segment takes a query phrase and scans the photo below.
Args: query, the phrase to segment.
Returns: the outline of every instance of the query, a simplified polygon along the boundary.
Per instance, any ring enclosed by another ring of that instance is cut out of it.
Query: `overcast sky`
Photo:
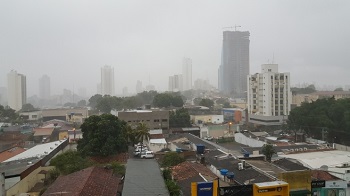
[[[242,26],[239,30],[250,31],[250,73],[260,72],[260,64],[271,62],[274,55],[274,62],[279,64],[279,72],[291,72],[291,83],[316,83],[320,85],[350,85],[350,0],[327,1],[319,0],[264,1],[230,0],[224,1],[200,0],[196,1],[186,0],[167,1],[161,0],[90,1],[84,0],[29,1],[3,0],[0,3],[0,86],[7,86],[6,74],[12,69],[27,76],[27,85],[28,95],[38,94],[38,79],[46,73],[51,79],[52,94],[61,94],[63,88],[70,89],[86,88],[89,94],[96,94],[96,84],[100,81],[100,68],[106,64],[114,67],[115,71],[116,92],[120,93],[123,87],[127,86],[130,93],[135,91],[136,80],[141,80],[144,86],[151,83],[160,91],[168,90],[168,76],[181,73],[183,56],[193,60],[193,81],[198,78],[209,79],[212,84],[217,86],[217,71],[220,61],[222,42],[222,35],[223,27],[238,25]]]

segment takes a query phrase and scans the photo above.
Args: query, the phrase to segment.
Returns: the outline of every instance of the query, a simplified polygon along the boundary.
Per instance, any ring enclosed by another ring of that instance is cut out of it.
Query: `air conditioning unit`
[[[297,148],[293,151],[297,151],[296,152],[300,150]]]
[[[307,151],[309,149],[305,147],[304,146],[304,151]]]
[[[299,148],[299,151],[303,151],[303,148]]]
[[[238,170],[243,170],[244,169],[243,164],[244,163],[238,163]]]
[[[291,152],[294,152],[294,149],[290,149]]]
[[[346,170],[345,173],[350,173],[350,170]]]

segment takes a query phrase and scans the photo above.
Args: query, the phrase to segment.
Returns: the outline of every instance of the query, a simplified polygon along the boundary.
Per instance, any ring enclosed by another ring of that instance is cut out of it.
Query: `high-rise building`
[[[273,125],[282,124],[287,118],[291,109],[292,98],[292,94],[290,88],[290,73],[278,73],[278,64],[263,64],[261,68],[261,72],[253,75],[249,75],[247,79],[248,88],[247,95],[248,100],[247,101],[248,110],[249,122],[258,124],[269,125]]]
[[[101,94],[103,95],[107,95],[114,96],[114,68],[113,68],[110,66],[105,65],[105,66],[101,68]]]
[[[183,90],[188,90],[192,89],[192,60],[189,58],[185,58],[187,57],[183,58],[183,65],[182,69],[183,81]]]
[[[50,80],[49,76],[45,75],[43,75],[39,80],[39,97],[42,99],[46,99],[46,100],[50,98]]]
[[[122,95],[125,97],[128,96],[128,88],[127,87],[123,87],[122,91]]]
[[[247,86],[246,79],[249,74],[249,44],[250,42],[249,38],[250,34],[248,31],[243,32],[239,31],[223,31],[223,41],[221,59],[221,64],[218,71],[218,84],[219,90],[230,96],[237,98],[245,98],[246,96]]]
[[[21,109],[24,104],[26,104],[27,95],[26,88],[26,76],[21,74],[18,74],[16,71],[12,70],[11,72],[7,74],[8,84],[8,89],[7,87],[8,93],[7,92],[8,98],[8,106],[17,111]]]
[[[208,91],[213,87],[209,84],[209,80],[198,79],[194,81],[194,89],[197,90],[204,90]]]
[[[183,84],[182,81],[183,83],[183,78],[181,74],[178,75],[170,76],[169,77],[169,91],[175,92],[180,91],[182,91]]]
[[[136,93],[140,93],[143,92],[142,82],[139,80],[137,80],[136,87]]]

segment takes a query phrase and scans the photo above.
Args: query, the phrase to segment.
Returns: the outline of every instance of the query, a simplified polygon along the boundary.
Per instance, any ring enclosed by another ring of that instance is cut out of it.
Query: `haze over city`
[[[314,83],[318,86],[331,85],[350,85],[349,64],[350,27],[348,24],[350,1],[268,1],[171,1],[82,1],[1,1],[0,6],[0,87],[7,87],[6,74],[13,70],[26,75],[28,96],[38,94],[39,78],[46,74],[51,78],[51,94],[61,94],[63,89],[86,88],[88,95],[94,95],[101,76],[100,68],[107,64],[114,68],[116,95],[121,94],[123,87],[128,87],[129,93],[135,93],[136,80],[141,80],[144,86],[152,83],[159,92],[168,90],[168,76],[181,73],[182,59],[187,57],[192,59],[193,81],[199,78],[208,79],[213,86],[217,87],[218,79],[218,69],[221,62],[222,37],[225,30],[236,30],[228,27],[240,26],[237,30],[250,32],[250,74],[259,72],[261,64],[272,62],[278,63],[280,72],[290,72],[292,84],[307,83]]]

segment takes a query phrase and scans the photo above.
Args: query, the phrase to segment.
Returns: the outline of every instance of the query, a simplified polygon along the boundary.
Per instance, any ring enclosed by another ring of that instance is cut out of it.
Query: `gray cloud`
[[[168,76],[181,72],[181,63],[184,55],[193,59],[193,78],[209,78],[212,84],[217,85],[217,69],[220,63],[220,57],[223,27],[241,25],[240,30],[249,30],[251,34],[251,73],[259,72],[261,64],[266,63],[274,56],[275,62],[280,64],[280,71],[291,72],[291,79],[294,84],[302,82],[325,84],[350,84],[349,74],[350,38],[349,40],[350,28],[348,24],[350,2],[345,0],[335,1],[312,0],[308,1],[212,1],[163,1],[159,0],[145,1],[91,1],[83,0],[73,1],[64,0],[60,1],[0,1],[0,86],[6,86],[6,75],[12,68],[27,76],[29,95],[38,94],[38,78],[45,74],[50,75],[53,93],[61,93],[63,88],[86,87],[91,94],[96,92],[96,85],[100,79],[100,67],[106,64],[115,67],[116,91],[121,92],[122,87],[127,86],[130,92],[134,92],[136,80],[142,80],[144,85],[150,81],[159,90],[167,90]]]

